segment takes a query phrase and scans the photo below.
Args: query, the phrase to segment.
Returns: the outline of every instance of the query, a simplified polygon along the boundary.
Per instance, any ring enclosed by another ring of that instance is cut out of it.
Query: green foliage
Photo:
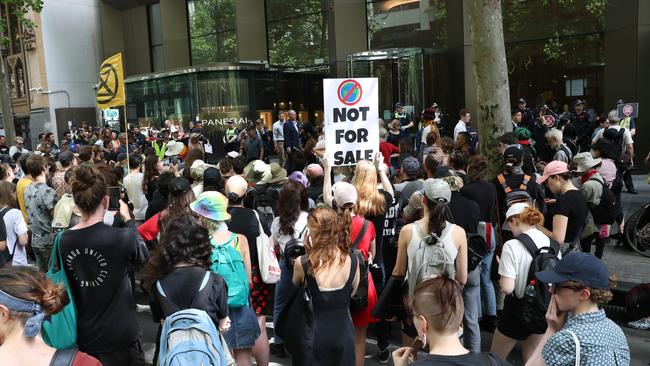
[[[215,62],[237,62],[237,54],[236,21],[235,16],[235,0],[191,0],[189,4],[194,6],[194,12],[190,14],[189,23],[191,42],[192,63],[196,65],[201,64]]]
[[[9,5],[13,14],[16,16],[23,29],[35,29],[35,24],[29,19],[26,16],[29,11],[40,13],[43,7],[44,0],[0,0],[0,5]],[[0,40],[4,46],[7,44],[9,40],[5,35],[7,34],[6,29],[6,22],[4,17],[0,17],[0,31],[3,35]]]

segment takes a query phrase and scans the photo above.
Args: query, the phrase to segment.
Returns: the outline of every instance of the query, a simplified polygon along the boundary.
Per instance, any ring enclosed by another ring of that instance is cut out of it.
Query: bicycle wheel
[[[638,245],[637,240],[637,232],[639,228],[639,221],[646,210],[646,207],[643,207],[632,214],[625,224],[624,233],[625,240],[628,246],[634,251],[643,256],[650,258],[650,248],[642,247]]]

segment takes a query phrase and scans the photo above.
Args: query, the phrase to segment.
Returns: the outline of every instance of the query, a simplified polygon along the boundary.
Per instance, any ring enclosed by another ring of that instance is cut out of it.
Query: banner
[[[332,166],[341,166],[354,165],[360,160],[372,160],[375,154],[379,152],[378,99],[378,78],[358,78],[356,79],[323,79],[324,103],[324,127],[326,151],[326,155]]]
[[[107,59],[102,64],[99,73],[99,81],[96,98],[99,108],[104,109],[119,106],[124,106],[125,102],[124,87],[124,77],[122,63],[122,57],[121,53],[119,53]]]

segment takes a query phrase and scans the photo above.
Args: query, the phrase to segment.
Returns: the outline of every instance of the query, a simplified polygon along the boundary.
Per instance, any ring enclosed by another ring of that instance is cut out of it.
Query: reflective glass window
[[[197,65],[214,62],[236,62],[238,58],[236,27],[235,0],[188,0],[188,8],[191,56],[191,64]]]

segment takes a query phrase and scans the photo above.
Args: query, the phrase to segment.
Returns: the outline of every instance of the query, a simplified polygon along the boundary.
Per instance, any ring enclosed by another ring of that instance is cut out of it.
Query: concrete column
[[[268,52],[266,28],[266,17],[264,0],[247,0],[245,1],[236,1],[236,26],[238,49],[238,57],[239,61],[257,61],[259,60],[268,61]]]
[[[125,71],[126,76],[145,74],[152,72],[151,59],[151,50],[149,38],[149,32],[147,10],[147,6],[140,6],[135,8],[124,11],[123,16],[124,34],[128,35],[125,39],[125,52],[123,61],[125,66]]]
[[[346,56],[351,53],[367,51],[368,47],[367,29],[366,2],[363,0],[331,0],[327,3],[326,14],[328,25],[328,36],[330,63],[330,74],[334,77],[346,77]]]
[[[125,48],[124,41],[124,35],[122,17],[122,12],[116,9],[102,1],[100,3],[100,15],[102,32],[103,48],[103,59],[109,57],[118,52],[124,52]]]
[[[164,65],[166,70],[190,66],[189,35],[187,13],[187,5],[186,0],[160,0],[161,22],[162,26],[163,42]]]
[[[448,29],[447,33],[449,77],[448,81],[449,89],[449,105],[444,107],[449,114],[452,128],[458,120],[458,113],[461,108],[468,108],[472,116],[476,116],[476,82],[472,70],[471,60],[472,54],[472,50],[469,31],[467,8],[466,4],[467,0],[460,1],[456,0],[447,0],[446,4],[447,10],[447,19]]]
[[[640,142],[650,140],[650,129],[646,127],[650,117],[650,89],[646,88],[650,81],[650,71],[647,66],[650,62],[650,2],[642,0],[608,0],[605,14],[605,46],[604,105],[608,108],[613,108],[617,99],[622,99],[627,102],[638,102],[640,115],[636,120],[637,129],[635,139],[635,165],[644,171],[648,170],[644,166],[643,161],[650,149],[650,145]]]

